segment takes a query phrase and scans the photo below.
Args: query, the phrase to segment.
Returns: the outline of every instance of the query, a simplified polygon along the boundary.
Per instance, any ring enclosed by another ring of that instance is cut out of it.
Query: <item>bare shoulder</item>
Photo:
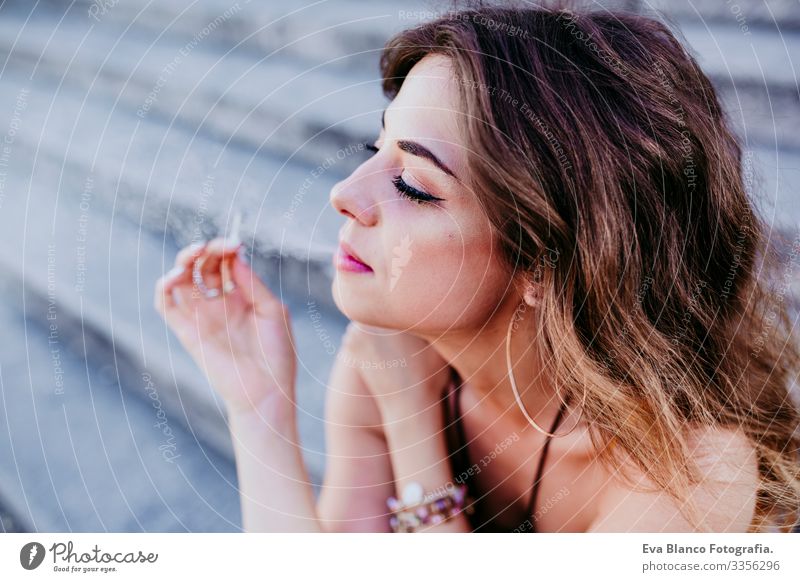
[[[710,480],[718,480],[732,482],[737,482],[743,479],[754,484],[758,479],[757,456],[756,449],[751,439],[740,429],[709,427],[703,427],[692,430],[689,434],[689,438],[695,458],[704,475]]]
[[[715,532],[746,532],[754,515],[759,476],[756,450],[751,440],[740,430],[711,427],[701,427],[686,433],[689,446],[700,473],[701,481],[690,490],[691,501],[701,512],[704,529]],[[683,516],[676,501],[665,492],[659,491],[647,476],[630,462],[624,467],[637,485],[633,489],[625,482],[612,476],[598,502],[598,514],[589,531],[619,531],[684,532],[697,530]]]

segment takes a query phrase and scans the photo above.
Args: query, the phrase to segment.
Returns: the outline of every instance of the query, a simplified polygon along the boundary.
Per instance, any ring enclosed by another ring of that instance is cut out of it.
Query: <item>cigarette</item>
[[[237,210],[234,215],[231,226],[230,233],[227,238],[227,242],[231,245],[239,244],[240,240],[239,235],[240,227],[242,219],[242,214],[241,210]]]
[[[234,246],[240,244],[239,232],[242,219],[242,212],[238,209],[234,215],[230,232],[226,240],[226,246]],[[221,275],[223,283],[222,290],[223,295],[230,293],[237,287],[233,280],[232,280],[229,261],[222,261],[221,266]]]

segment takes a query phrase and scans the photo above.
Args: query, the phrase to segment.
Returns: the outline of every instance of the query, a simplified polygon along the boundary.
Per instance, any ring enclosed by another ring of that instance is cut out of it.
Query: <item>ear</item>
[[[533,273],[526,274],[524,285],[523,298],[526,304],[532,307],[535,306],[539,299],[540,283],[537,279],[537,276]]]

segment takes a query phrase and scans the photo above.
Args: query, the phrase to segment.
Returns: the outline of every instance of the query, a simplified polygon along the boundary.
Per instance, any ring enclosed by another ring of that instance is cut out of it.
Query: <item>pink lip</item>
[[[335,267],[340,270],[352,272],[373,272],[372,268],[361,260],[358,256],[346,242],[340,240],[340,245],[333,259]]]

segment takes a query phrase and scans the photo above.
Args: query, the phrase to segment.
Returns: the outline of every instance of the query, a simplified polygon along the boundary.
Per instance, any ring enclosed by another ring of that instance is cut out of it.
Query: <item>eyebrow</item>
[[[430,150],[419,143],[407,140],[398,140],[397,144],[400,149],[415,156],[421,157],[430,161],[445,173],[457,180],[459,179],[451,169],[445,164]],[[381,122],[383,130],[385,128],[385,116],[386,110],[383,111]]]

